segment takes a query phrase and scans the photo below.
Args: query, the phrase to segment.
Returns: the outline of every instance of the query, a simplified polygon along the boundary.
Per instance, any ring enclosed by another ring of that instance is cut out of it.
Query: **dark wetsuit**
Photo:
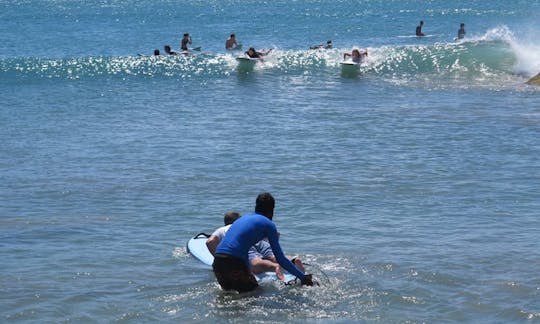
[[[185,36],[182,40],[181,45],[181,49],[185,51],[189,50],[188,49],[188,44],[190,41],[190,39],[186,37]]]
[[[462,39],[464,38],[466,33],[464,28],[460,28],[458,31],[458,35],[457,37],[458,39]]]
[[[416,36],[425,36],[425,34],[421,32],[422,26],[420,25],[416,27]]]

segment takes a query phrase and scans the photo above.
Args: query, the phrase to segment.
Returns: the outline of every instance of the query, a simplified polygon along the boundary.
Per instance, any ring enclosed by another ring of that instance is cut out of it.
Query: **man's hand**
[[[302,285],[313,286],[314,284],[312,276],[312,274],[307,274],[301,282]]]

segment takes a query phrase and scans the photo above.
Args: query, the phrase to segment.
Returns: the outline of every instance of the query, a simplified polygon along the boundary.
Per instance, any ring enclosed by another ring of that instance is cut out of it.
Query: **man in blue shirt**
[[[299,278],[304,285],[313,285],[312,275],[304,273],[300,270],[289,260],[285,256],[280,246],[278,239],[278,233],[275,225],[272,221],[275,201],[271,194],[267,193],[262,193],[257,197],[256,202],[255,213],[243,216],[237,220],[232,224],[224,238],[217,247],[213,266],[214,273],[219,283],[224,290],[235,290],[239,292],[246,292],[254,290],[258,285],[256,280],[249,268],[248,251],[255,244],[266,237],[279,264],[290,273]]]

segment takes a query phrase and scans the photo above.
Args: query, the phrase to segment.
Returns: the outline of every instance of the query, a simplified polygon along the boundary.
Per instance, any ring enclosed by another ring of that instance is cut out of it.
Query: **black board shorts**
[[[256,279],[249,269],[244,260],[241,259],[234,256],[223,254],[216,254],[212,265],[214,273],[220,286],[225,290],[235,290],[241,293],[251,291],[257,288],[258,284]]]

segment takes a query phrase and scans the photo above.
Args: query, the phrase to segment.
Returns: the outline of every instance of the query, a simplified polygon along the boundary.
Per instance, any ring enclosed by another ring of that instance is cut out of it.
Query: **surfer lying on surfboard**
[[[333,41],[329,40],[325,43],[327,44],[321,44],[315,45],[310,47],[310,49],[331,49],[333,47],[332,42]]]
[[[257,280],[251,272],[248,265],[249,260],[248,253],[249,249],[258,242],[265,238],[267,238],[277,261],[287,271],[301,280],[302,285],[307,285],[312,286],[314,282],[311,274],[306,274],[295,266],[295,264],[285,257],[278,240],[278,234],[276,226],[272,221],[275,201],[271,194],[267,193],[258,194],[256,201],[255,213],[243,216],[235,221],[231,226],[222,240],[217,247],[213,264],[214,273],[219,284],[225,290],[235,290],[239,292],[247,292],[256,289],[258,286]]]
[[[367,49],[363,49],[361,50],[357,48],[353,48],[352,52],[350,53],[346,52],[343,56],[343,60],[347,60],[347,57],[351,57],[351,60],[356,63],[364,63],[367,59],[368,54]]]
[[[165,53],[169,55],[178,55],[178,52],[177,52],[173,50],[172,50],[170,45],[165,45],[164,48]]]
[[[248,57],[253,58],[261,58],[264,56],[268,55],[272,50],[273,49],[270,49],[266,51],[256,51],[254,47],[250,47],[245,53]]]
[[[249,249],[248,254],[250,268],[252,273],[256,274],[261,274],[267,272],[275,272],[278,279],[284,282],[283,270],[277,261],[272,251],[270,244],[265,240],[261,240]],[[214,255],[218,244],[219,244],[234,221],[241,217],[239,213],[234,211],[228,211],[224,217],[224,223],[225,225],[215,230],[208,238],[206,242],[206,245],[211,254]],[[289,258],[301,271],[305,271],[302,261],[297,257]]]

